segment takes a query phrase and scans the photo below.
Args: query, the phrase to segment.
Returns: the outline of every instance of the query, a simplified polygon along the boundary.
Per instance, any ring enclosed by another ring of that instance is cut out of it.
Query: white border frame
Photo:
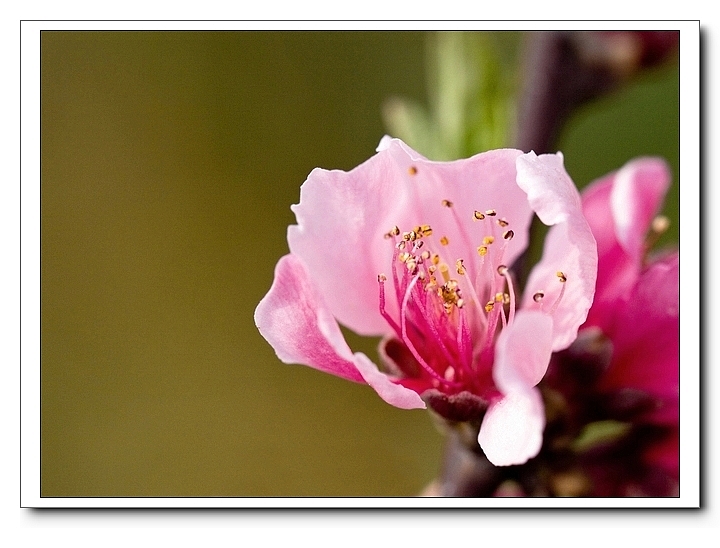
[[[21,507],[48,508],[353,508],[511,508],[691,508],[700,506],[700,385],[699,316],[697,304],[697,289],[700,285],[700,161],[700,21],[300,21],[22,21],[20,31],[21,53],[21,294]],[[390,498],[258,498],[254,497],[160,498],[40,497],[40,105],[40,30],[363,30],[371,28],[377,30],[538,30],[557,29],[580,30],[680,30],[680,105],[680,201],[681,293],[694,297],[680,301],[680,356],[681,362],[680,383],[681,441],[680,454],[681,492],[679,498],[536,499]]]

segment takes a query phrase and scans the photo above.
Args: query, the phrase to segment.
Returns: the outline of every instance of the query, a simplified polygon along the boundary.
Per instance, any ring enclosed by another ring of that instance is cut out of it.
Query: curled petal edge
[[[639,158],[626,164],[615,174],[610,195],[610,204],[617,240],[627,254],[634,257],[643,253],[645,234],[649,228],[654,217],[658,213],[670,184],[671,177],[669,167],[661,158]]]
[[[384,401],[392,405],[403,409],[426,408],[425,404],[417,393],[393,382],[388,376],[379,371],[369,358],[361,353],[353,354],[344,339],[337,322],[328,309],[321,296],[313,286],[303,262],[290,253],[281,258],[276,266],[274,281],[268,293],[261,301],[255,311],[255,322],[260,332],[275,350],[279,359],[285,363],[298,363],[349,380],[370,385]]]
[[[596,241],[582,211],[581,201],[577,189],[564,168],[562,154],[537,156],[532,152],[517,158],[517,182],[521,189],[526,192],[530,205],[543,223],[551,227],[546,237],[542,259],[534,268],[529,277],[523,299],[523,309],[540,309],[553,316],[552,351],[558,351],[568,347],[577,336],[578,328],[584,323],[594,298],[598,262]],[[538,291],[544,292],[544,301],[539,305],[533,301],[533,295]]]

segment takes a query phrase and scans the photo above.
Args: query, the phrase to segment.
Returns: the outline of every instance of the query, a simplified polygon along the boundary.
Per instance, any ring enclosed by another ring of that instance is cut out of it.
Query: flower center
[[[480,224],[480,239],[474,241],[449,200],[443,200],[442,205],[449,210],[453,218],[451,238],[461,240],[453,247],[449,235],[436,235],[430,225],[422,224],[404,232],[396,225],[384,237],[393,242],[391,273],[394,294],[399,310],[399,323],[387,311],[386,274],[378,275],[380,312],[420,365],[426,379],[436,388],[443,387],[452,391],[467,390],[480,394],[492,385],[492,364],[494,356],[494,342],[498,333],[514,321],[516,303],[513,277],[504,261],[507,249],[514,236],[507,220],[499,216],[495,210],[474,211],[472,221]],[[543,291],[537,291],[533,298],[539,309],[552,315],[564,294],[565,273],[558,271],[557,276],[563,286],[559,296],[549,308],[545,307]],[[467,256],[451,256],[451,251],[463,250]]]
[[[473,220],[482,223],[481,239],[474,243],[449,200],[441,203],[452,212],[456,229],[451,236],[460,239],[459,246],[452,247],[448,235],[436,235],[429,224],[418,225],[403,233],[396,225],[384,237],[393,240],[392,283],[399,310],[399,323],[386,312],[386,275],[378,275],[380,312],[413,355],[435,387],[480,389],[483,377],[491,374],[494,341],[498,331],[513,321],[516,301],[512,277],[503,260],[507,247],[514,235],[507,220],[498,217],[496,210],[474,211]],[[450,249],[477,250],[469,256],[452,256]]]

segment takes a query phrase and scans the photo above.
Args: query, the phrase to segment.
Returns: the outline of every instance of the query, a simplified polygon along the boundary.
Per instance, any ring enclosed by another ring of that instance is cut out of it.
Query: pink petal
[[[342,346],[342,334],[337,324],[324,306],[320,296],[312,285],[302,261],[293,255],[286,255],[280,259],[276,267],[274,281],[268,293],[257,306],[255,313],[255,322],[260,332],[275,350],[280,360],[286,363],[300,363],[343,378],[357,382],[362,382],[363,378],[348,358],[351,353],[347,345]]]
[[[583,191],[582,197],[584,213],[597,243],[598,255],[598,270],[594,302],[589,312],[586,325],[594,325],[604,329],[613,321],[615,314],[614,302],[619,298],[623,298],[636,281],[639,271],[641,258],[639,254],[629,255],[619,245],[616,236],[614,222],[609,222],[610,200],[614,176],[612,175],[593,183]]]
[[[543,432],[545,424],[545,417],[542,399],[538,390],[534,388],[527,391],[512,392],[500,400],[490,405],[481,425],[478,437],[478,441],[486,456],[491,463],[497,466],[506,466],[523,464],[538,454],[542,445]]]
[[[520,310],[515,316],[513,323],[507,326],[498,337],[495,348],[495,360],[493,370],[493,378],[497,387],[505,394],[519,390],[526,390],[538,384],[547,370],[552,351],[551,345],[552,341],[553,322],[550,316],[539,311],[529,310]]]
[[[588,315],[588,324],[607,328],[614,316],[614,302],[627,296],[639,276],[645,252],[644,240],[653,218],[659,210],[670,180],[669,170],[662,160],[653,158],[642,158],[629,163],[620,170],[594,182],[585,189],[582,194],[583,210],[597,242],[599,263],[595,304]]]
[[[595,240],[582,212],[580,198],[573,182],[563,167],[562,154],[537,156],[532,152],[517,159],[518,184],[526,193],[531,206],[543,223],[551,226],[545,241],[543,257],[530,274],[523,297],[523,308],[540,309],[553,316],[552,350],[557,351],[568,347],[576,337],[578,328],[585,320],[593,300],[597,271],[597,250]],[[545,294],[541,306],[533,302],[533,295],[540,290]],[[567,277],[562,298],[556,303],[563,288],[557,275],[560,271]]]
[[[527,246],[527,232],[532,214],[524,194],[515,183],[515,160],[522,152],[510,149],[493,151],[455,162],[433,162],[424,158],[399,140],[384,138],[376,155],[349,172],[314,169],[301,189],[300,203],[292,207],[298,223],[288,228],[288,240],[291,252],[301,258],[308,267],[310,276],[326,297],[328,307],[337,320],[362,335],[385,335],[390,330],[378,310],[377,274],[388,274],[392,264],[393,240],[383,237],[394,225],[405,231],[417,225],[429,224],[437,237],[447,236],[451,242],[444,250],[451,261],[476,254],[477,243],[484,237],[482,223],[472,223],[474,210],[496,209],[499,217],[505,217],[515,234],[506,251],[506,261],[509,265]],[[398,317],[399,307],[396,299],[389,298],[385,306],[391,316]],[[444,199],[454,203],[454,212],[441,205]],[[454,214],[460,219],[468,237],[463,237]]]
[[[641,275],[626,302],[616,302],[616,320],[612,330],[607,333],[613,343],[614,350],[611,366],[604,380],[606,387],[626,387],[637,388],[663,399],[667,404],[654,415],[670,422],[677,422],[677,400],[679,396],[679,257],[676,253],[650,265]]]
[[[384,374],[379,371],[377,367],[368,357],[361,353],[354,353],[354,363],[366,383],[372,387],[384,401],[396,407],[404,409],[426,408],[426,405],[419,395],[414,391],[394,383]]]
[[[425,404],[418,394],[392,382],[389,378],[378,371],[376,366],[365,356],[359,353],[353,354],[347,345],[336,321],[325,305],[321,296],[313,285],[303,262],[291,254],[281,258],[276,267],[274,281],[268,293],[261,301],[255,311],[255,322],[260,332],[273,347],[281,360],[286,363],[300,363],[354,382],[366,382],[373,387],[384,400],[393,405],[404,408],[424,408]]]
[[[670,172],[666,163],[658,158],[641,158],[628,163],[615,174],[610,200],[612,215],[614,222],[617,240],[626,252],[631,255],[635,255],[643,251],[643,241],[653,219],[659,210],[670,183]]]

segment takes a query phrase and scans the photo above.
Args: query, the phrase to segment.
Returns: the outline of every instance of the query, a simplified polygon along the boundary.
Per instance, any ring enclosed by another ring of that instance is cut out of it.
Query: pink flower
[[[570,473],[582,475],[585,493],[597,496],[671,496],[676,494],[679,477],[679,257],[677,252],[648,256],[653,239],[667,227],[667,220],[657,215],[670,182],[670,174],[664,161],[653,158],[639,158],[592,184],[582,194],[583,210],[597,243],[598,259],[597,285],[593,304],[575,342],[565,351],[555,354],[541,386],[548,401],[554,401],[553,418],[548,420],[545,445],[538,460],[548,464],[548,477]],[[604,434],[589,442],[587,434],[594,428]],[[569,449],[562,441],[575,439],[583,442]]]
[[[370,385],[386,402],[401,408],[424,408],[427,404],[447,419],[482,421],[477,439],[489,460],[496,465],[521,464],[539,452],[546,417],[537,384],[544,376],[552,353],[572,344],[593,300],[597,260],[595,241],[583,216],[579,195],[564,169],[561,155],[537,155],[509,149],[490,151],[465,160],[438,163],[426,159],[399,140],[384,137],[376,155],[349,172],[314,169],[301,189],[300,203],[292,207],[298,223],[288,228],[289,254],[279,260],[271,289],[256,308],[255,323],[283,362],[304,364],[346,379]],[[516,292],[510,267],[527,246],[529,225],[534,211],[549,228],[543,258],[530,275],[522,300]],[[388,368],[384,373],[364,354],[351,352],[341,333],[338,321],[363,336],[383,336],[380,351]]]
[[[669,170],[661,159],[643,158],[632,161],[619,170],[590,185],[583,193],[583,209],[598,244],[598,274],[595,301],[583,328],[597,327],[613,342],[613,363],[603,378],[604,387],[631,387],[644,390],[669,403],[673,399],[676,407],[678,395],[679,317],[679,257],[677,252],[665,254],[647,262],[647,234],[652,229],[657,232],[664,230],[667,221],[661,217],[656,217],[670,182]],[[675,410],[664,405],[652,413],[657,417],[666,416],[676,420]]]
[[[646,450],[647,459],[659,464],[677,477],[678,468],[679,380],[679,256],[677,252],[663,254],[648,261],[647,233],[664,231],[667,221],[662,217],[656,217],[670,182],[669,170],[661,159],[641,158],[628,163],[620,170],[592,184],[583,192],[583,209],[598,243],[598,277],[595,301],[583,329],[599,329],[612,345],[612,356],[608,368],[598,381],[598,390],[626,401],[634,398],[645,402],[634,421],[668,428],[666,435]]]

